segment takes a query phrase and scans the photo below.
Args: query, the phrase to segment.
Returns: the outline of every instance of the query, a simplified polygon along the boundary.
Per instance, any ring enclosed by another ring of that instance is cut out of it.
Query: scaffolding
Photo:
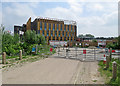
[[[51,20],[55,21],[64,22],[64,24],[69,25],[77,25],[76,21],[70,20],[66,20],[54,18],[44,17],[38,17],[35,19],[40,19]]]

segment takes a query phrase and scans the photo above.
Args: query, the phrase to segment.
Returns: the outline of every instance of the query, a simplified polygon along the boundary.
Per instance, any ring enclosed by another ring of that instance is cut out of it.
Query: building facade
[[[23,26],[14,26],[14,33],[18,33],[19,35],[19,30],[24,31],[22,32],[26,32],[28,30],[32,30],[36,31],[36,34],[40,34],[40,35],[44,36],[48,44],[50,40],[55,41],[66,41],[70,42],[68,44],[69,46],[73,46],[75,44],[77,33],[77,29],[76,22],[74,21],[60,20],[56,19],[42,18],[38,17],[40,18],[36,18],[33,22],[31,22],[31,18],[29,18],[29,19],[26,24],[27,25],[23,24]]]

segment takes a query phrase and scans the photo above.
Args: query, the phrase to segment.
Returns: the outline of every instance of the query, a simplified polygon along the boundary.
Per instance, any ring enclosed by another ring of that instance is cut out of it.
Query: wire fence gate
[[[53,56],[57,57],[62,58],[74,59],[84,61],[94,61],[103,60],[104,55],[106,54],[105,49],[91,48],[80,48],[76,47],[72,48],[62,48],[58,47],[56,50],[57,53]]]

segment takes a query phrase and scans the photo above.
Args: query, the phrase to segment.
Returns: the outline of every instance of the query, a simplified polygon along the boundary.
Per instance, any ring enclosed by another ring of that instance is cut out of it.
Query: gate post
[[[84,60],[86,59],[86,49],[83,50]]]
[[[59,57],[59,53],[60,49],[59,51],[59,45],[58,48],[58,55]]]
[[[68,58],[68,49],[66,49],[66,58]]]
[[[6,64],[6,52],[3,52],[2,57],[2,64]]]
[[[112,77],[115,81],[117,77],[117,63],[114,61],[112,64],[113,68],[113,72],[112,70],[113,76]]]
[[[112,48],[110,48],[110,62],[112,58]]]
[[[94,50],[94,60],[96,60],[96,56],[95,47]]]
[[[77,47],[75,47],[76,55],[76,60],[77,58]]]
[[[106,59],[106,68],[109,68],[109,64],[110,58],[107,54]]]
[[[22,60],[22,50],[20,50],[19,55],[19,60]]]

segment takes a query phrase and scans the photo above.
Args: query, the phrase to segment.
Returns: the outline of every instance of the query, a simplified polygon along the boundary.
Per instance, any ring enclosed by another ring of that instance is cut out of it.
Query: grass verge
[[[118,65],[119,64],[120,64],[120,62],[117,60],[119,59],[116,59],[112,58],[112,60],[109,65],[109,68],[108,69],[104,68],[106,67],[106,64],[103,64],[103,61],[100,61],[98,65],[99,65],[99,71],[102,77],[103,76],[104,77],[106,81],[105,80],[105,84],[108,84],[114,86],[120,86],[119,82],[120,82],[118,79],[118,76],[120,76],[119,74],[120,70],[117,69],[117,76],[116,80],[113,80],[112,77],[112,62],[116,61]]]

